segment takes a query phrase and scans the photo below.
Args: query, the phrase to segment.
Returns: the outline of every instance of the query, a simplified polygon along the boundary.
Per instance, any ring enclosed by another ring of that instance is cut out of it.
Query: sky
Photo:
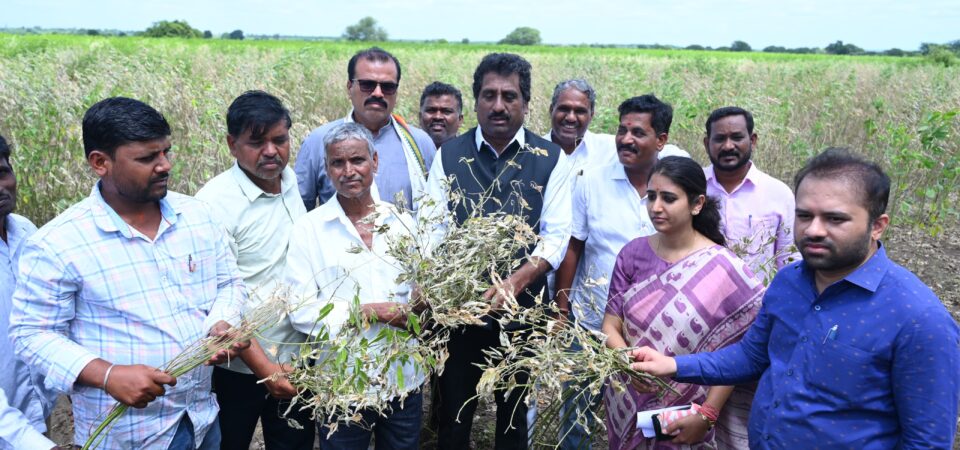
[[[186,20],[196,29],[212,31],[216,36],[239,28],[246,34],[321,36],[340,36],[345,27],[368,15],[374,17],[392,39],[415,40],[444,39],[451,41],[497,41],[520,25],[538,29],[545,44],[650,44],[728,46],[735,40],[744,40],[757,50],[769,45],[789,47],[824,47],[838,39],[872,51],[896,48],[916,50],[922,42],[942,43],[960,39],[960,0],[814,0],[794,1],[762,0],[525,0],[364,0],[342,1],[314,0],[51,0],[0,0],[0,27],[84,28],[142,30],[159,20]]]

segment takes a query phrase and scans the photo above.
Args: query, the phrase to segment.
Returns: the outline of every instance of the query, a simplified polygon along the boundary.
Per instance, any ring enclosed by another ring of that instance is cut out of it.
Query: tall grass
[[[918,58],[850,57],[614,49],[480,46],[476,45],[389,43],[383,45],[397,56],[404,68],[397,111],[415,122],[420,90],[433,79],[452,83],[465,91],[465,127],[476,123],[472,108],[472,71],[485,53],[504,50],[521,53],[533,64],[533,93],[527,125],[540,133],[549,129],[548,106],[554,83],[570,77],[586,77],[599,91],[593,131],[613,133],[617,124],[616,106],[627,97],[652,92],[675,106],[670,140],[688,150],[701,162],[707,161],[702,149],[703,123],[710,109],[735,103],[754,112],[760,139],[754,158],[761,169],[787,180],[804,159],[828,145],[847,145],[866,152],[880,161],[895,160],[898,167],[911,167],[904,176],[929,171],[928,163],[907,150],[925,151],[922,137],[933,138],[937,158],[945,163],[960,161],[960,119],[941,123],[946,135],[925,134],[931,113],[947,113],[960,108],[960,68],[931,65]],[[317,125],[343,116],[350,106],[345,93],[347,59],[363,44],[262,41],[257,42],[64,36],[0,36],[0,132],[15,145],[13,164],[20,178],[20,213],[42,224],[89,192],[93,182],[83,157],[80,124],[85,109],[106,96],[123,95],[141,99],[163,112],[174,128],[175,159],[173,189],[190,194],[231,162],[224,141],[226,108],[235,97],[247,89],[264,89],[281,97],[292,112],[294,148]]]

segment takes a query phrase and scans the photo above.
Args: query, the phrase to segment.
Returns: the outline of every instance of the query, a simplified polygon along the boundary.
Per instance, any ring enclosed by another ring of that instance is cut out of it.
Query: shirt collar
[[[338,198],[335,194],[331,199],[318,207],[318,219],[322,222],[327,223],[335,221],[339,222],[345,227],[352,229],[353,225],[351,221],[347,216],[340,203]],[[383,224],[386,217],[390,215],[388,209],[389,204],[374,199],[377,216],[374,220],[375,225],[379,226]]]
[[[393,129],[394,123],[394,119],[392,114],[390,114],[388,123],[382,127],[376,132],[378,137],[385,129],[389,128]],[[353,118],[354,108],[351,108],[348,113],[344,119],[344,123],[357,123]]]
[[[580,140],[578,144],[571,153],[567,157],[573,158],[586,157],[589,152],[588,140],[592,139],[592,135],[593,133],[588,130],[586,130],[585,134]],[[545,139],[552,142],[552,127],[546,134],[542,136]]]
[[[23,217],[13,213],[9,213],[3,220],[5,220],[5,226],[7,233],[7,244],[10,249],[16,249],[22,239],[26,237],[28,228],[29,220]]]
[[[120,232],[125,238],[134,238],[133,230],[105,200],[102,196],[100,189],[102,181],[98,181],[94,186],[89,197],[95,202],[92,211],[94,224],[104,232]],[[166,196],[158,201],[159,203],[162,220],[157,235],[158,238],[163,230],[176,223],[179,214]],[[165,228],[164,223],[170,225]]]
[[[733,193],[741,188],[741,187],[749,182],[752,185],[756,186],[756,180],[762,173],[757,167],[755,161],[751,160],[750,163],[750,167],[743,180],[738,186],[733,189]],[[708,183],[712,183],[716,185],[720,185],[716,180],[715,167],[712,163],[705,172]]]
[[[835,284],[844,281],[859,287],[870,292],[875,292],[884,278],[892,263],[890,259],[886,256],[885,248],[882,243],[878,242],[878,249],[865,263],[846,276]],[[814,273],[806,263],[801,262],[801,266],[804,273],[811,283],[815,283],[814,277]]]
[[[495,157],[499,157],[492,145],[483,138],[481,126],[478,124],[476,129],[475,138],[475,145],[479,152],[484,148],[482,144],[486,144]],[[525,134],[525,128],[521,126],[508,146],[515,142],[519,144],[521,148],[526,145]]]
[[[263,196],[276,196],[277,194],[267,193],[254,183],[245,172],[241,169],[236,161],[230,170],[242,193],[251,203]],[[288,191],[297,185],[293,171],[288,164],[281,173],[281,191],[280,195],[288,193]]]

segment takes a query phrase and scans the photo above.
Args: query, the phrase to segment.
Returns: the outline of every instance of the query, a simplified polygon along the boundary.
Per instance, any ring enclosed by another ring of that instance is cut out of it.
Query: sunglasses
[[[390,82],[380,82],[372,80],[360,79],[354,79],[353,81],[358,85],[360,90],[365,93],[371,93],[375,91],[377,86],[379,85],[382,93],[385,95],[391,95],[396,94],[398,87],[398,83]]]

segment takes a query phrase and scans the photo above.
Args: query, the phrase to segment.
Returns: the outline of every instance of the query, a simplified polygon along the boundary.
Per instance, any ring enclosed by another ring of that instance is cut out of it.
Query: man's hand
[[[215,365],[222,364],[230,360],[238,357],[239,353],[250,346],[250,340],[245,340],[234,344],[228,349],[220,350],[209,359],[205,364],[208,365]],[[230,324],[222,320],[215,323],[209,331],[208,336],[227,336],[232,332]]]
[[[490,302],[492,310],[501,309],[505,302],[511,297],[515,299],[518,292],[513,283],[508,279],[502,281],[496,285],[489,288],[483,295],[483,299]]]
[[[164,395],[165,391],[164,385],[174,386],[178,382],[175,378],[157,368],[137,364],[139,365],[114,365],[103,387],[106,392],[121,403],[138,408],[144,408],[158,397]]]
[[[273,375],[269,376],[264,383],[266,388],[272,397],[279,399],[290,399],[297,395],[297,390],[290,382],[286,374],[293,370],[292,366],[285,364],[275,364],[273,370]]]
[[[670,442],[678,444],[695,444],[703,441],[710,428],[708,423],[698,414],[692,414],[671,423],[664,432],[675,436]]]
[[[670,377],[676,375],[677,367],[675,358],[666,356],[649,347],[645,346],[640,348],[629,351],[627,355],[637,361],[631,364],[631,368],[637,371],[646,373],[660,377]]]
[[[646,380],[632,376],[627,375],[629,376],[631,385],[634,390],[640,393],[655,393],[659,392],[659,388]]]

